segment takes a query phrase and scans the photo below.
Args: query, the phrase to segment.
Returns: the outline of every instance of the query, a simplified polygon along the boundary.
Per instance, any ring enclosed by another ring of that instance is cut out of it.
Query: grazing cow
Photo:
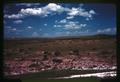
[[[43,51],[40,53],[44,54],[48,54],[48,52],[47,51]]]
[[[46,51],[42,51],[43,57],[42,61],[43,60],[47,60],[48,58],[47,59],[48,52]]]
[[[54,51],[56,52],[52,52],[52,55],[57,56],[59,56],[61,53],[58,51]]]
[[[56,63],[62,63],[62,59],[60,59],[56,58],[55,60],[55,57],[52,61]]]
[[[79,50],[75,49],[77,50],[73,50],[73,52],[75,55],[79,55]]]
[[[47,55],[43,55],[43,59],[41,60],[47,60],[47,58],[48,60]]]
[[[79,50],[73,50],[69,52],[69,55],[79,55]]]
[[[69,55],[73,55],[75,53],[73,51],[69,51]]]
[[[92,52],[88,52],[88,55],[97,55],[98,53],[99,52],[95,52],[91,51]]]
[[[20,50],[19,48],[19,52],[24,52],[25,50],[21,48]]]
[[[41,52],[42,54],[51,55],[51,53],[47,51],[43,51]]]

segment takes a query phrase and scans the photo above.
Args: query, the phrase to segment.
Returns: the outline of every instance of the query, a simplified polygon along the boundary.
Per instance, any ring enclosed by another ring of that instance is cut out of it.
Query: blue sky
[[[23,3],[17,3],[15,4],[5,4],[4,7],[4,37],[7,38],[13,38],[32,37],[50,37],[69,36],[81,36],[85,35],[104,34],[116,34],[116,9],[115,5],[111,4],[85,4],[81,3],[77,4],[63,3]]]

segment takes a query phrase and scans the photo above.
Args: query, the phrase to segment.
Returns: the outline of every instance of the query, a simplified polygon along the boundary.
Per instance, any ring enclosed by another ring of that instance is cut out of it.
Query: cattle
[[[26,49],[21,49],[23,48],[19,49],[19,52],[24,52],[25,50]]]
[[[73,55],[75,53],[73,51],[69,51],[69,55]]]
[[[69,52],[69,55],[79,55],[79,50],[75,49],[77,50],[73,50]]]
[[[56,63],[62,63],[62,59],[56,58],[55,57],[52,61]]]
[[[52,55],[57,56],[59,56],[61,53],[58,51],[54,51],[56,52],[52,52]]]
[[[43,51],[40,53],[44,54],[48,54],[48,52],[47,51]]]
[[[95,52],[91,51],[92,52],[88,52],[88,55],[97,55],[98,53],[99,52]]]
[[[48,60],[47,55],[43,55],[43,59],[41,60],[47,60],[47,58]]]

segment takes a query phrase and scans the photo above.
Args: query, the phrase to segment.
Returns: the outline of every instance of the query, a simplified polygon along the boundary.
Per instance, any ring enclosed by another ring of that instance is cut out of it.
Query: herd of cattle
[[[5,62],[4,65],[4,74],[7,75],[17,75],[29,73],[38,72],[49,70],[62,70],[66,69],[77,70],[85,70],[89,69],[93,70],[93,69],[97,70],[104,69],[102,70],[107,69],[108,69],[114,66],[116,66],[116,60],[112,60],[112,57],[105,58],[101,57],[99,57],[97,56],[98,52],[92,51],[87,52],[83,53],[79,53],[81,52],[78,50],[72,50],[68,52],[63,55],[62,54],[60,51],[55,51],[51,52],[47,51],[38,51],[34,54],[33,54],[26,56],[15,57],[14,59],[5,59],[4,62]],[[22,52],[25,50],[22,49],[18,51]]]

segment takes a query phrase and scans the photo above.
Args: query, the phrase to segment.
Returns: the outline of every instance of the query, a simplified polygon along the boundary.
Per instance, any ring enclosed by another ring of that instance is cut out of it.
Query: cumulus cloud
[[[47,24],[44,24],[44,26],[47,26]]]
[[[62,25],[54,25],[54,27],[62,27]]]
[[[30,29],[33,27],[29,26],[26,28]]]
[[[85,5],[82,3],[78,6],[83,7]]]
[[[110,32],[115,31],[114,29],[116,28],[107,28],[105,29],[99,29],[98,28],[97,33],[106,33]]]
[[[89,32],[88,28],[86,31],[87,32]]]
[[[25,9],[21,9],[20,13],[24,14],[25,15],[40,15],[44,14],[44,13],[41,8],[27,8]]]
[[[24,17],[24,16],[33,15],[41,16],[46,17],[49,15],[57,14],[60,13],[64,12],[69,16],[67,17],[65,18],[67,19],[71,19],[75,17],[73,16],[80,16],[85,17],[88,19],[86,20],[92,19],[93,15],[97,13],[93,10],[92,9],[90,10],[89,11],[84,9],[85,8],[79,7],[75,8],[75,7],[70,8],[61,6],[61,5],[54,3],[49,3],[49,4],[43,7],[34,8],[36,7],[32,8],[23,8],[17,13],[19,14],[6,15],[3,17],[12,18],[16,18],[16,19]],[[25,4],[30,6],[32,4]],[[25,5],[24,3],[23,5]]]
[[[66,17],[66,19],[73,19],[75,17],[73,16],[70,16]]]
[[[71,21],[68,19],[63,19],[57,22],[59,24],[53,26],[56,27],[62,27],[64,29],[80,29],[87,26],[87,24],[81,24],[77,21]]]
[[[32,35],[34,37],[38,37],[40,35],[36,32],[33,32]]]
[[[58,32],[56,32],[55,35],[58,36],[66,36],[71,35],[69,36],[79,35],[83,34],[83,35],[88,33],[90,31],[88,29],[84,31],[77,31],[79,30],[73,31],[68,31],[62,32],[64,31]]]
[[[65,29],[81,29],[81,28],[86,26],[86,24],[79,24],[79,22],[73,22],[71,21],[69,22],[64,25]]]
[[[50,35],[48,33],[44,33],[43,35],[44,37],[48,37]]]
[[[14,31],[18,30],[15,28],[10,29],[13,31]]]
[[[87,24],[80,24],[81,27],[86,27]]]
[[[39,3],[19,3],[15,5],[18,6],[27,6],[25,7],[37,6],[41,4]]]
[[[96,14],[94,10],[90,10],[89,13],[92,14]]]
[[[18,24],[24,22],[21,20],[18,20],[14,21],[14,23]]]
[[[79,12],[78,8],[72,8],[68,14],[68,15],[72,15],[72,16],[80,14],[79,13]]]
[[[84,20],[88,21],[91,19],[87,18]]]
[[[57,21],[59,20],[55,20],[55,23],[59,22]]]
[[[23,16],[32,15],[44,16],[48,16],[48,14],[52,14],[52,12],[62,12],[63,11],[63,7],[61,7],[61,6],[54,3],[50,3],[44,7],[36,8],[28,8],[22,9],[17,13],[19,14],[15,14],[7,15],[7,14],[3,16],[6,18],[13,19],[17,19],[25,17]],[[25,5],[24,3],[21,5]],[[28,5],[27,3],[26,6],[27,5]],[[30,5],[31,4],[29,4],[29,5]]]
[[[40,31],[42,31],[41,27],[39,30]]]
[[[6,18],[13,19],[17,19],[25,17],[22,15],[24,14],[17,13],[19,14],[10,14],[12,15],[5,14],[4,17]]]
[[[64,8],[61,6],[54,3],[49,3],[47,6],[43,7],[43,10],[53,11],[62,12]]]
[[[72,35],[72,32],[68,31],[64,32],[65,31],[58,31],[60,32],[56,32],[55,35],[57,36],[61,36]]]
[[[108,28],[103,31],[109,32],[113,29],[110,28]]]
[[[85,9],[81,8],[75,8],[73,7],[68,13],[68,15],[73,16],[80,16],[88,18],[87,19],[87,20],[92,18],[93,15],[96,14],[94,10],[86,11]]]
[[[62,20],[61,19],[59,23],[66,23],[68,21],[65,19]]]
[[[59,5],[58,5],[54,3],[50,3],[44,7],[38,8],[31,8],[21,9],[20,13],[24,14],[25,15],[37,15],[42,16],[40,15],[44,16],[48,16],[48,15],[53,13],[51,12],[62,12],[64,8]]]

